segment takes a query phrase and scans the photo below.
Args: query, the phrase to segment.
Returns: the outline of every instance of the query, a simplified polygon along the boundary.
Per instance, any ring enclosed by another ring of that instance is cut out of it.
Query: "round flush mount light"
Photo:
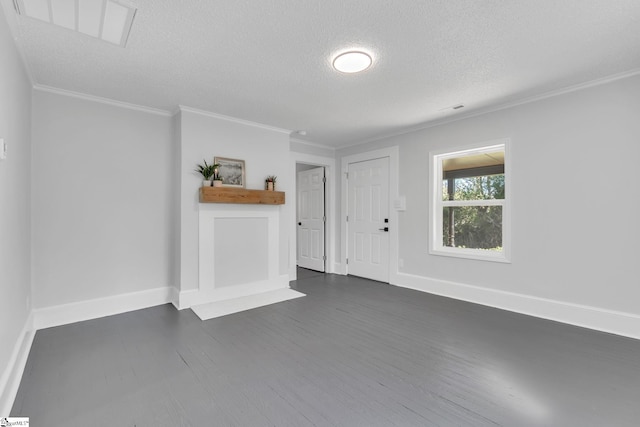
[[[369,68],[372,63],[372,57],[368,54],[362,51],[349,51],[341,54],[334,58],[333,63],[333,67],[338,71],[344,73],[355,73],[363,71]]]

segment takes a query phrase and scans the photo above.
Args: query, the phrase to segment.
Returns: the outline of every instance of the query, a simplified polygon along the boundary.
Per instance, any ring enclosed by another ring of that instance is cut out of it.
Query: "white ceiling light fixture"
[[[14,0],[14,4],[18,14],[39,20],[85,34],[122,47],[126,45],[137,9],[112,0]]]
[[[333,61],[333,66],[337,71],[348,74],[361,72],[367,69],[371,66],[373,61],[371,55],[361,50],[353,50],[351,51],[345,52],[335,57]]]

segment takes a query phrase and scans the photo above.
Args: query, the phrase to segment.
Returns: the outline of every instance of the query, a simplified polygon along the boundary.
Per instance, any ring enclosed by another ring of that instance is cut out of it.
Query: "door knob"
[[[383,227],[385,228],[380,228],[379,231],[381,231],[388,232],[389,230],[389,228],[387,227]]]
[[[298,222],[298,225],[300,226],[303,224],[300,222]]]

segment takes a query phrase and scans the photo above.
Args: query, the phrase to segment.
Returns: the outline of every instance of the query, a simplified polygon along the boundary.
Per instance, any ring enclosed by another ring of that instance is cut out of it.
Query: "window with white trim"
[[[510,262],[510,235],[509,231],[510,217],[508,192],[509,188],[507,168],[507,141],[502,139],[501,143],[487,145],[447,152],[430,154],[432,173],[431,185],[430,242],[430,253],[440,255],[504,262]]]

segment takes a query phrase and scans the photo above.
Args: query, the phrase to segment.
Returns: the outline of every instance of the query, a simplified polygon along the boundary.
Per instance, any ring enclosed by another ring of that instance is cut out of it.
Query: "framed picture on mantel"
[[[245,161],[243,160],[234,159],[219,157],[214,157],[214,163],[219,165],[218,171],[223,180],[222,185],[228,187],[235,187],[244,188],[246,187],[245,176]]]

